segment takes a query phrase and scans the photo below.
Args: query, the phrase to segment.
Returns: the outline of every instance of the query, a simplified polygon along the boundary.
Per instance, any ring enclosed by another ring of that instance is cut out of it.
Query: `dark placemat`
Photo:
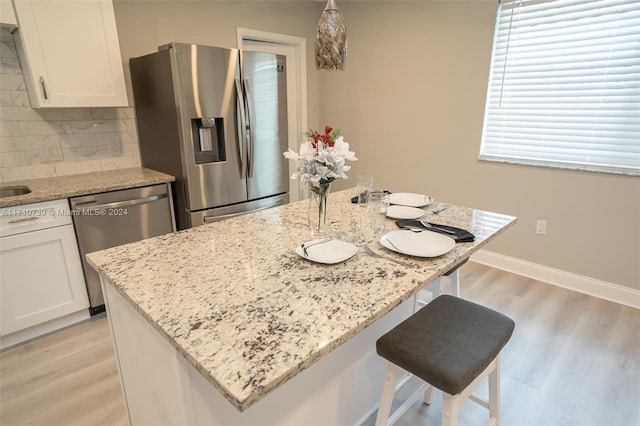
[[[454,235],[436,228],[428,228],[423,225],[420,221],[416,220],[397,220],[396,223],[399,228],[412,227],[417,228],[421,228],[432,232],[436,232],[453,238],[457,242],[472,242],[475,240],[475,236],[470,232],[463,229],[447,225],[440,224],[436,223],[426,222],[434,226],[440,228],[449,230],[454,232]]]

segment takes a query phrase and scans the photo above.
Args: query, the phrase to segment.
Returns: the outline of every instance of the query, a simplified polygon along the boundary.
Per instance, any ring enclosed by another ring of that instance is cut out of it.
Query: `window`
[[[508,162],[636,175],[640,175],[640,0],[502,0],[498,10],[480,156],[484,160]]]

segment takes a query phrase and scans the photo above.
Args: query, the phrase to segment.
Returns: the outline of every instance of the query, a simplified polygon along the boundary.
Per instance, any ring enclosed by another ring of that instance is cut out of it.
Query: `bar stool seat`
[[[402,372],[398,367],[413,374],[426,382],[428,391],[425,402],[430,402],[430,386],[443,390],[443,424],[457,424],[457,412],[467,398],[471,399],[490,409],[490,422],[499,423],[499,353],[511,337],[515,324],[511,319],[489,308],[449,295],[442,295],[437,298],[380,338],[376,344],[377,353],[389,361],[389,369],[376,424],[386,424],[397,380]],[[489,374],[490,401],[483,401],[471,393],[478,383]],[[401,413],[391,417],[393,422]]]

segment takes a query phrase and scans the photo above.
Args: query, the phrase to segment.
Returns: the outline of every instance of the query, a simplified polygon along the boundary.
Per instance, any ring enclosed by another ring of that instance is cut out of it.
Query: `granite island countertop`
[[[176,179],[173,176],[143,167],[123,169],[54,177],[13,181],[0,184],[0,188],[20,186],[26,186],[32,191],[27,194],[12,197],[0,198],[0,208],[17,206],[78,196],[151,185],[172,182]]]
[[[447,254],[434,258],[407,257],[387,250],[370,237],[366,241],[376,252],[412,263],[412,268],[367,256],[360,247],[358,253],[346,261],[331,265],[314,263],[297,255],[294,248],[311,239],[307,223],[307,201],[302,201],[94,253],[88,255],[89,263],[99,271],[106,285],[112,286],[189,362],[239,410],[243,411],[294,376],[334,350],[446,272],[463,262],[474,252],[515,223],[515,217],[462,207],[451,206],[437,217],[427,211],[426,219],[470,230],[476,237],[475,242],[459,243]],[[332,206],[359,209],[349,203],[350,191],[332,193]],[[387,229],[396,229],[394,222],[388,218]]]

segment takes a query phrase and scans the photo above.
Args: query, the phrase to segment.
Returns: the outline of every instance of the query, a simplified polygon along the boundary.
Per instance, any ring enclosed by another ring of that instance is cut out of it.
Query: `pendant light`
[[[319,20],[316,36],[315,45],[315,53],[316,69],[321,70],[344,70],[346,64],[347,52],[347,31],[341,11],[336,6],[335,0],[328,0],[327,4]]]

